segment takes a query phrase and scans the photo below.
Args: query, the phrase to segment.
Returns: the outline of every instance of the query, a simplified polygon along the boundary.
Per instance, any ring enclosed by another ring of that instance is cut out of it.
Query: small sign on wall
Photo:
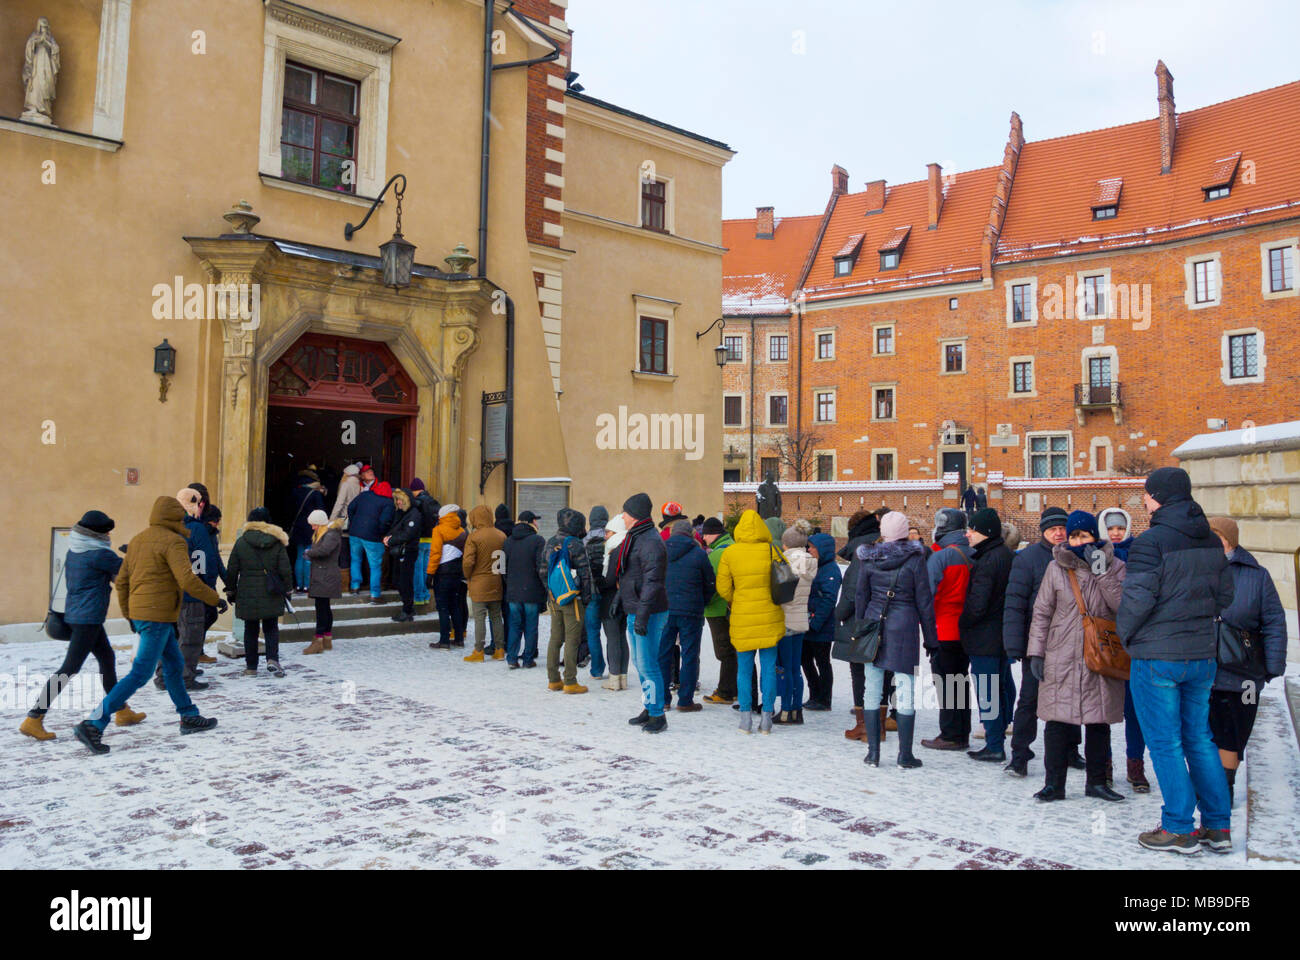
[[[125,471],[125,481],[126,485],[139,485],[139,468],[128,467]]]
[[[1034,492],[1025,494],[1024,510],[1027,512],[1033,513],[1042,511],[1042,497],[1041,493]]]

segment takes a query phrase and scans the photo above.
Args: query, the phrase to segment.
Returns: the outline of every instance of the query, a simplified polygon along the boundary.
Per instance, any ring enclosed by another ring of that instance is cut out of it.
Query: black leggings
[[[314,597],[316,619],[315,636],[332,634],[333,617],[330,598],[326,597]]]
[[[801,655],[802,667],[808,683],[809,699],[825,706],[830,706],[833,686],[833,677],[831,669],[830,656],[831,643],[822,642],[810,642],[805,639]]]
[[[38,718],[43,716],[62,690],[80,670],[88,656],[94,655],[98,664],[105,695],[116,685],[115,656],[102,624],[69,624],[72,634],[64,661],[56,672],[49,677],[28,716]]]
[[[259,658],[259,624],[265,635],[266,657],[267,661],[278,661],[278,630],[279,624],[277,618],[266,618],[261,620],[251,619],[244,621],[244,641],[246,668],[253,670],[257,669]]]

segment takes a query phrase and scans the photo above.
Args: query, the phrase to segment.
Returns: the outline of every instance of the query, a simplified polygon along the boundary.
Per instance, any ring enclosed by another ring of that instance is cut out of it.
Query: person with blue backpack
[[[548,607],[551,617],[551,627],[547,658],[548,690],[570,694],[585,694],[589,689],[577,682],[578,649],[584,628],[582,618],[591,598],[593,583],[591,566],[583,540],[585,535],[585,516],[572,508],[563,508],[557,512],[557,533],[548,540],[539,561],[538,572],[547,588]],[[560,671],[561,648],[564,661],[563,680]]]

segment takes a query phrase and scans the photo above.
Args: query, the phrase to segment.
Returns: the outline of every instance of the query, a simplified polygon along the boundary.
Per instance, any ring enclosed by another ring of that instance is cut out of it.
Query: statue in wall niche
[[[40,16],[35,31],[27,38],[22,73],[25,90],[24,108],[20,120],[54,126],[52,110],[60,64],[59,45],[52,36],[48,19]]]

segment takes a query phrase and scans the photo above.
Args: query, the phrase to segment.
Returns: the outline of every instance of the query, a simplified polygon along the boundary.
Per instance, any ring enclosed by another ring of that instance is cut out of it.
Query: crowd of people
[[[20,728],[38,741],[55,737],[42,724],[50,703],[93,654],[106,696],[74,733],[92,752],[103,753],[106,724],[133,725],[145,718],[126,702],[151,677],[171,695],[184,734],[212,728],[188,695],[203,688],[203,638],[229,601],[243,625],[245,676],[257,675],[261,638],[268,672],[282,679],[277,625],[296,592],[315,601],[316,633],[304,656],[332,650],[332,603],[348,588],[380,604],[386,577],[397,587],[403,622],[431,598],[438,610],[438,650],[465,646],[473,618],[472,664],[504,660],[510,670],[537,667],[540,613],[551,616],[546,668],[549,691],[587,694],[578,672],[584,668],[609,691],[627,690],[630,665],[636,670],[642,709],[627,722],[652,735],[667,730],[667,712],[700,713],[709,704],[733,707],[742,735],[804,724],[804,711],[832,710],[834,658],[849,661],[854,725],[843,736],[866,745],[865,764],[877,768],[888,733],[895,733],[899,768],[922,767],[914,751],[920,654],[926,652],[939,705],[939,733],[919,746],[1001,765],[1013,778],[1025,778],[1042,720],[1043,802],[1064,800],[1069,769],[1084,770],[1085,796],[1118,803],[1109,728],[1125,724],[1126,780],[1135,793],[1148,792],[1144,755],[1149,751],[1163,798],[1161,825],[1138,838],[1143,847],[1185,853],[1229,851],[1234,776],[1246,750],[1263,684],[1284,673],[1287,636],[1282,606],[1269,575],[1240,544],[1233,520],[1205,517],[1181,468],[1157,468],[1144,482],[1150,527],[1135,538],[1127,511],[1042,510],[1037,538],[1028,543],[988,505],[938,509],[928,545],[919,526],[899,511],[859,511],[849,519],[845,546],[805,519],[781,520],[779,493],[760,491],[759,511],[745,510],[728,525],[716,517],[689,519],[678,502],[663,504],[657,525],[649,495],[636,493],[613,516],[605,506],[557,512],[555,535],[543,538],[536,513],[438,504],[419,481],[394,489],[363,463],[346,467],[330,513],[314,470],[302,471],[294,490],[295,516],[287,532],[261,506],[250,513],[225,563],[216,547],[221,518],[200,482],[155,502],[148,526],[117,555],[108,542],[113,520],[90,510],[74,528],[65,568],[70,649]],[[118,679],[104,627],[113,585],[122,612],[141,637],[131,672]],[[719,669],[717,686],[697,701],[705,625]],[[973,749],[972,709],[977,710],[984,744]]]

